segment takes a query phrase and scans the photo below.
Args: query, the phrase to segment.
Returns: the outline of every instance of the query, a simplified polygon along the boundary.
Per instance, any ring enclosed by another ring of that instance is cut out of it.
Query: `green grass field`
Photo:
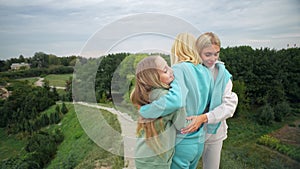
[[[249,118],[245,117],[232,118],[227,120],[229,128],[228,131],[228,138],[224,141],[221,159],[220,169],[254,169],[258,168],[279,169],[296,169],[300,166],[300,162],[293,159],[288,156],[266,146],[258,144],[257,141],[260,137],[278,130],[286,124],[292,123],[300,118],[300,114],[296,114],[279,123],[274,123],[269,126],[263,126],[259,125]],[[77,115],[72,104],[68,103],[66,104],[69,110],[69,111],[59,124],[46,127],[45,130],[50,132],[58,128],[62,131],[65,137],[63,142],[59,145],[57,153],[55,157],[47,167],[48,169],[65,168],[90,169],[102,166],[113,166],[113,168],[121,168],[124,162],[122,158],[106,151],[97,145],[90,139],[82,128],[77,118],[78,114]],[[0,135],[1,139],[0,146],[0,160],[15,156],[20,152],[25,145],[25,140],[19,140],[13,135],[7,136],[4,130],[0,128]],[[116,129],[119,129],[118,121],[116,120],[116,116],[110,114],[109,112],[103,111],[104,119],[111,119],[116,127]],[[42,113],[48,114],[56,110],[54,105],[47,110]],[[198,169],[201,169],[201,161],[198,166]],[[61,106],[60,102],[56,103]]]
[[[112,154],[103,149],[93,142],[87,135],[82,128],[78,120],[73,104],[69,103],[65,103],[69,111],[63,118],[59,124],[51,125],[43,128],[44,131],[51,132],[56,129],[60,129],[64,133],[64,138],[63,142],[59,145],[57,153],[55,157],[51,162],[46,168],[51,169],[55,169],[59,168],[64,169],[70,168],[85,169],[93,169],[97,167],[106,166],[111,166],[114,168],[122,168],[124,161],[122,157]],[[16,138],[16,135],[11,135],[7,136],[3,128],[0,128],[0,161],[5,159],[17,156],[22,150],[25,146],[27,140],[20,140]],[[116,116],[106,111],[102,110],[101,111],[106,120],[110,120],[111,126],[115,126],[116,130],[121,130]],[[55,105],[41,113],[48,115],[55,110],[56,105]],[[56,103],[61,107],[61,102]]]
[[[283,122],[279,123],[275,123],[270,126],[261,126],[254,122],[250,119],[244,118],[234,118],[226,120],[229,127],[228,132],[228,138],[224,141],[223,146],[221,158],[221,163],[220,168],[227,169],[227,168],[234,169],[241,169],[239,168],[248,169],[264,168],[273,169],[296,169],[300,166],[300,161],[297,161],[289,157],[271,149],[271,148],[257,144],[257,140],[263,135],[268,134],[281,128],[285,123]],[[299,114],[298,116],[289,118],[288,121],[295,121],[299,119]]]
[[[68,78],[73,76],[73,74],[49,74],[51,75],[46,75],[44,78],[44,79],[49,81],[49,85],[52,86],[61,87],[65,87],[65,82],[70,79]],[[33,85],[37,80],[38,82],[39,77],[31,77],[27,78],[23,78],[17,79],[21,81],[27,81],[25,80],[29,81],[29,83]]]
[[[15,135],[11,135],[7,136],[4,129],[2,128],[0,128],[0,139],[1,137],[0,146],[0,161],[1,161],[8,158],[15,156],[20,152],[25,145],[25,140],[21,140],[17,139]]]
[[[31,77],[27,78],[21,78],[16,80],[24,81],[28,81],[30,83],[28,84],[34,85],[35,82],[38,81],[39,78],[37,77]]]
[[[74,75],[72,74],[51,74],[44,77],[44,79],[49,81],[49,85],[52,86],[61,87],[65,87],[65,84],[68,79],[69,81],[69,77],[71,77]]]
[[[95,168],[96,164],[101,166],[110,165],[108,166],[121,165],[119,163],[123,164],[123,161],[119,157],[112,154],[106,151],[94,143],[87,135],[82,128],[77,118],[76,113],[72,104],[66,104],[69,111],[64,117],[62,121],[58,125],[54,125],[46,130],[54,130],[57,128],[61,129],[65,137],[63,142],[59,145],[57,153],[55,158],[51,162],[47,168],[49,169],[64,168],[76,168],[80,169],[84,168],[88,169],[89,168]],[[113,123],[116,123],[116,117],[107,112],[103,112],[115,120]],[[55,110],[54,105],[51,109]]]

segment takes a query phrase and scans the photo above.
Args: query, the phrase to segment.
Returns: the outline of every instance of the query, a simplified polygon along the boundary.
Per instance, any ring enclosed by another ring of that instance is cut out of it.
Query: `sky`
[[[171,0],[157,1],[153,0],[149,1],[143,0],[89,0],[85,1],[79,0],[0,0],[0,59],[16,58],[22,55],[25,57],[33,57],[35,52],[42,52],[59,56],[81,55],[87,50],[87,46],[91,44],[106,47],[102,47],[104,51],[98,51],[98,54],[109,51],[114,52],[120,51],[133,52],[140,52],[154,49],[158,51],[164,51],[168,52],[172,44],[172,36],[178,31],[186,30],[179,27],[182,25],[187,25],[196,29],[201,33],[210,31],[216,33],[220,38],[222,47],[247,45],[256,48],[264,48],[279,49],[295,46],[300,47],[300,0],[246,0],[242,1],[234,0],[221,0],[215,1],[201,0]],[[96,35],[106,35],[101,42],[92,41]],[[149,21],[144,14],[150,15],[154,13],[153,24],[145,23]],[[125,19],[136,22],[134,24],[122,24]],[[114,35],[120,34],[120,32],[124,34],[117,39],[111,40]],[[142,26],[152,27],[150,29],[142,28]],[[165,15],[168,20],[161,20]],[[139,19],[139,15],[145,16]],[[108,33],[104,34],[106,28]],[[137,32],[132,32],[133,28]],[[173,33],[168,34],[168,30]],[[157,27],[159,31],[155,32]]]

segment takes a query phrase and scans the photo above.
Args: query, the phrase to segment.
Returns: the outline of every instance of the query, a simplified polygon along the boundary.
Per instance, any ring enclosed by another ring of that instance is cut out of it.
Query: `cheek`
[[[203,63],[206,67],[210,67],[210,66],[207,61],[203,61]]]
[[[202,57],[202,60],[204,64],[208,62],[209,59],[206,57]]]

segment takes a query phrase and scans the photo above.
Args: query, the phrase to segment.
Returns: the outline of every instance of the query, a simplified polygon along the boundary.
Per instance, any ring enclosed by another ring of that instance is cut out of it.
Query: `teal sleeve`
[[[156,118],[170,114],[180,108],[185,107],[185,102],[188,91],[186,87],[185,82],[184,75],[180,67],[173,67],[174,75],[175,78],[171,84],[171,87],[166,95],[163,96],[149,104],[145,105],[140,108],[140,115],[145,118]]]
[[[172,120],[172,121],[176,129],[179,130],[185,127],[186,121],[186,113],[185,108],[180,108],[182,109],[178,109],[174,114],[174,116]]]

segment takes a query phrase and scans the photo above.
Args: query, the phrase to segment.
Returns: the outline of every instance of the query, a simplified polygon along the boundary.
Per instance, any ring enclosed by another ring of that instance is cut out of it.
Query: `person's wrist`
[[[205,123],[209,122],[208,121],[208,119],[207,114],[203,114],[204,122]]]

